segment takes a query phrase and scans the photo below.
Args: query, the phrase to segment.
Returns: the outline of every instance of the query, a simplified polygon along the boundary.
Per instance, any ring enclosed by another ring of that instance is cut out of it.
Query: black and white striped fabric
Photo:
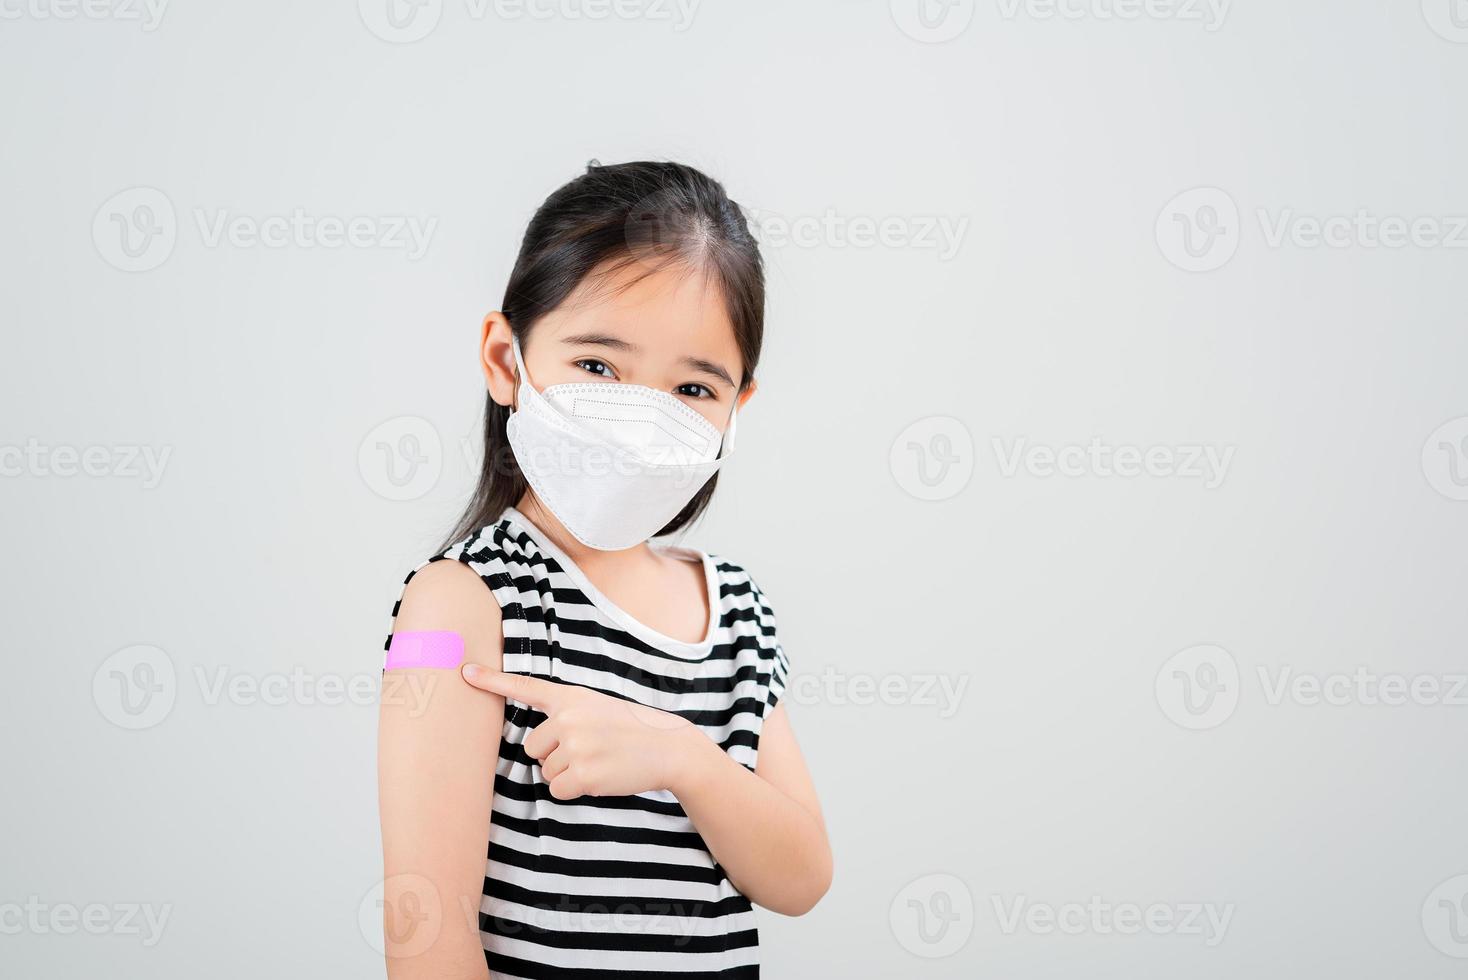
[[[537,762],[523,752],[524,739],[545,716],[527,705],[511,700],[505,710],[479,926],[488,964],[494,977],[626,980],[638,976],[733,978],[758,977],[758,936],[751,904],[731,883],[674,797],[666,792],[560,801],[552,797]],[[703,563],[712,613],[706,637],[696,644],[666,637],[632,618],[601,595],[572,562],[513,507],[499,519],[432,560],[461,560],[482,577],[502,609],[504,670],[574,684],[678,714],[696,724],[738,762],[754,770],[762,725],[784,691],[789,665],[777,639],[774,615],[750,577],[736,565],[687,549],[667,549]]]

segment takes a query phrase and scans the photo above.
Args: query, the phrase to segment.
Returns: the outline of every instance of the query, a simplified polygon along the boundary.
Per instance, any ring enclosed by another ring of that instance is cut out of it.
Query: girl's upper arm
[[[777,705],[763,723],[759,739],[756,774],[767,781],[810,812],[823,829],[825,825],[816,790],[782,703]]]
[[[493,785],[503,720],[504,700],[468,686],[456,669],[419,667],[384,671],[379,726],[379,790],[385,876],[384,927],[389,976],[395,980],[423,977],[488,978],[478,925],[490,823]],[[464,659],[499,671],[502,657],[501,612],[490,590],[473,570],[457,561],[443,560],[426,565],[408,581],[393,627],[394,635],[410,632],[455,632],[463,639]]]

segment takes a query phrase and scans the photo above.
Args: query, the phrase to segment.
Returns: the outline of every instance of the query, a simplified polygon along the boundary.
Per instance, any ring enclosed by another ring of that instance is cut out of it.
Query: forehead
[[[618,337],[644,349],[644,356],[652,355],[677,360],[687,357],[700,357],[722,363],[737,379],[742,361],[723,291],[716,280],[700,269],[678,264],[651,269],[635,261],[599,269],[587,277],[558,309],[544,319],[556,339],[592,330]]]

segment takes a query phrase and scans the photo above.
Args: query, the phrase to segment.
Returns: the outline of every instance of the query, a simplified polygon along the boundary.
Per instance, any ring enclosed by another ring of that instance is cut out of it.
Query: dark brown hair
[[[743,391],[752,379],[762,344],[765,280],[759,248],[738,205],[731,201],[721,184],[694,168],[675,163],[635,162],[604,166],[593,160],[585,173],[553,192],[530,219],[500,308],[523,348],[538,321],[565,301],[590,275],[607,276],[639,264],[647,275],[670,265],[706,275],[723,296],[744,364],[738,390]],[[510,448],[506,426],[511,411],[486,396],[483,463],[476,489],[447,543],[452,544],[494,520],[520,499],[528,486]],[[716,473],[657,535],[671,534],[690,525],[707,508],[717,481]]]

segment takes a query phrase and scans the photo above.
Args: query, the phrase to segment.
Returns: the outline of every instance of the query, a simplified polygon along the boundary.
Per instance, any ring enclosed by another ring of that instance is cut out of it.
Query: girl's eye
[[[711,389],[704,385],[696,383],[687,383],[676,387],[675,393],[686,396],[696,398],[712,398],[716,396]]]
[[[615,378],[611,370],[605,363],[595,359],[583,359],[575,362],[576,365],[591,373],[602,377],[611,378]]]

